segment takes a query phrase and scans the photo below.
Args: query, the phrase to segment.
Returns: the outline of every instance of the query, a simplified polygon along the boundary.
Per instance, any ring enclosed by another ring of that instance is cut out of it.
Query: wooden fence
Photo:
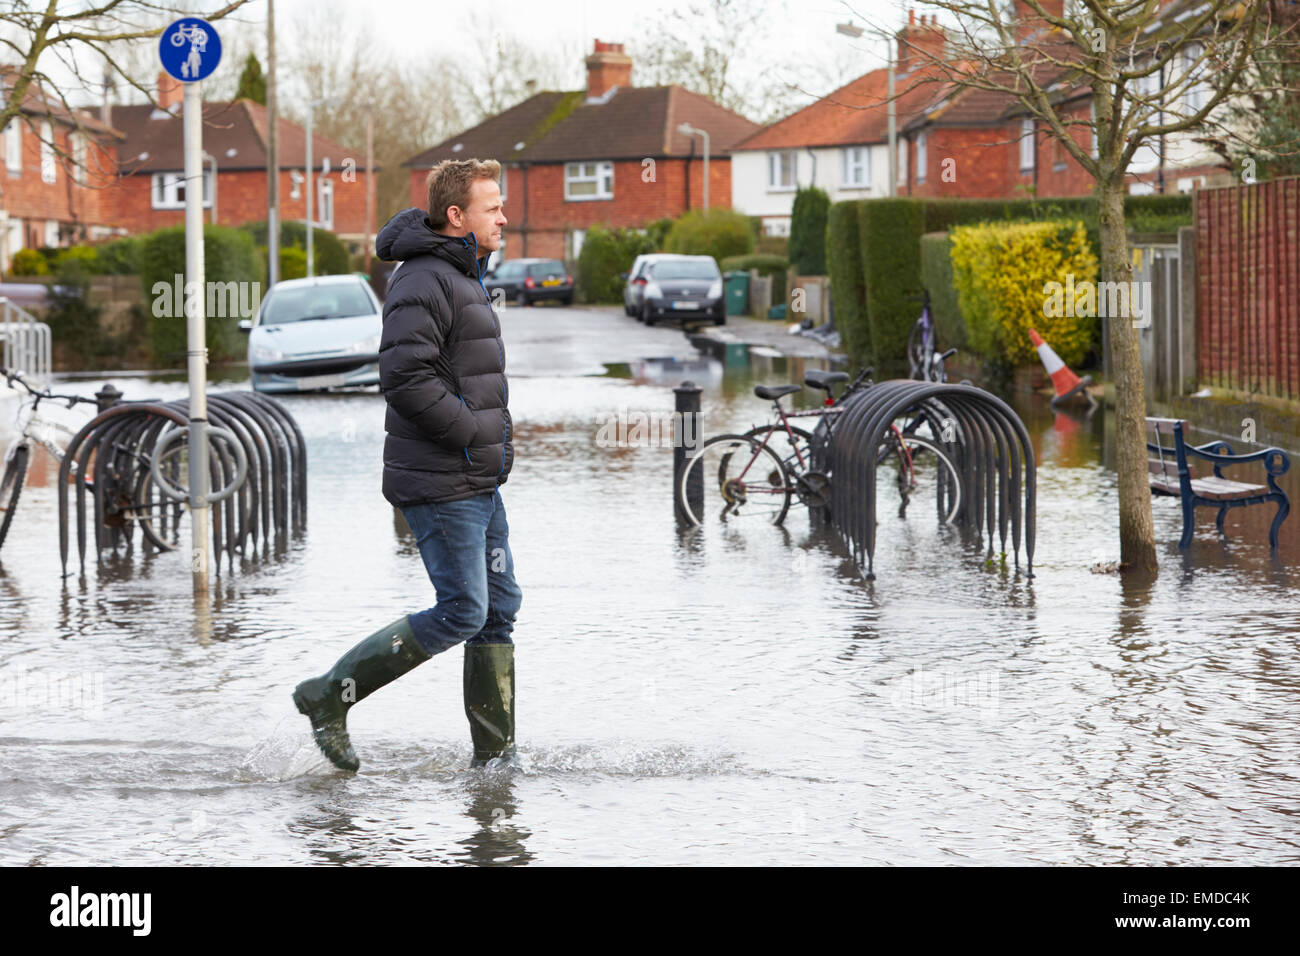
[[[1261,183],[1197,191],[1194,208],[1196,234],[1196,350],[1200,384],[1225,389],[1242,397],[1270,397],[1300,403],[1300,176]]]

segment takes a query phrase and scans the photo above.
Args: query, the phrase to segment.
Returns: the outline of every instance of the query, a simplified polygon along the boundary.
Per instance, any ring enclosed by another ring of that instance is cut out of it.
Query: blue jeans
[[[514,565],[509,546],[506,513],[498,490],[466,499],[443,503],[426,503],[400,509],[417,540],[420,552],[436,594],[436,605],[408,616],[415,638],[429,654],[437,654],[464,641],[471,644],[512,643],[511,633],[522,596],[514,576]]]

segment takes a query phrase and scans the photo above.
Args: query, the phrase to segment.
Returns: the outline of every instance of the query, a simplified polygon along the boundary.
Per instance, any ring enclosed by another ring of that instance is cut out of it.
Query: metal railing
[[[51,331],[48,325],[39,321],[6,297],[0,295],[0,312],[2,316],[0,323],[0,341],[3,345],[3,356],[0,364],[9,369],[19,371],[32,383],[42,387],[48,383],[51,375]]]

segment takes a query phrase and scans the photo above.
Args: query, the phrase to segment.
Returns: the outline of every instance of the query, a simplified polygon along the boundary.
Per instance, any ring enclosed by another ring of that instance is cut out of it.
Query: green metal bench
[[[1157,455],[1149,461],[1151,491],[1156,494],[1181,497],[1183,525],[1179,548],[1189,548],[1193,536],[1196,506],[1217,507],[1216,527],[1221,534],[1227,509],[1274,501],[1278,507],[1269,532],[1270,548],[1277,549],[1279,529],[1289,512],[1289,500],[1275,480],[1290,468],[1289,455],[1280,449],[1270,448],[1244,455],[1234,455],[1228,442],[1216,441],[1197,446],[1186,444],[1186,424],[1184,420],[1147,417],[1147,432],[1155,432],[1156,442],[1147,442],[1148,451]],[[1225,478],[1221,470],[1225,466],[1255,461],[1263,462],[1266,473],[1266,485],[1244,483]],[[1213,477],[1192,477],[1188,465],[1188,456],[1213,463]],[[1166,446],[1163,436],[1172,436],[1172,446]]]

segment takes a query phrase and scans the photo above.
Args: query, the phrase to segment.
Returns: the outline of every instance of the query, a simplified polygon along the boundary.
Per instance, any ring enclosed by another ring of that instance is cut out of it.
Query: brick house
[[[116,150],[121,176],[117,191],[117,222],[129,232],[138,233],[183,224],[185,199],[181,84],[164,74],[159,74],[157,104],[114,107],[113,123],[124,135]],[[207,221],[229,226],[267,219],[267,109],[247,98],[229,102],[204,102],[203,151],[213,158],[204,162],[204,205]],[[365,158],[313,132],[313,222],[359,250],[365,237]],[[306,129],[279,117],[280,215],[282,222],[306,220]],[[213,159],[216,168],[215,191],[213,187]]]
[[[107,123],[81,110],[69,110],[33,82],[20,107],[20,116],[11,121],[0,135],[4,158],[0,166],[0,271],[8,271],[14,253],[23,248],[54,247],[111,236],[117,218],[113,186],[116,170],[115,146],[122,134]],[[11,89],[15,76],[12,69],[0,69],[0,84]]]
[[[954,86],[933,108],[914,117],[902,129],[910,162],[899,190],[902,194],[933,197],[1009,198],[1030,193],[1047,198],[1090,195],[1095,183],[1059,142],[1009,94]],[[1209,147],[1195,143],[1195,130],[1165,137],[1136,151],[1127,171],[1128,189],[1133,194],[1185,192],[1232,178]],[[1092,89],[1080,84],[1055,93],[1058,116],[1079,123],[1069,131],[1076,144],[1091,149]],[[1018,38],[1023,42],[1052,44],[1050,28],[1038,21],[1023,0],[1016,0]],[[1184,94],[1188,111],[1199,108],[1198,99],[1209,94],[1205,85],[1195,84]],[[1060,15],[1064,0],[1046,0],[1045,8]],[[1175,4],[1186,6],[1189,0],[1166,0],[1171,15]],[[1057,77],[1044,73],[1039,85],[1048,86]]]
[[[761,129],[732,148],[732,208],[762,218],[765,233],[788,236],[795,190],[802,186],[816,186],[826,191],[832,202],[890,196],[888,131],[889,71],[883,68],[869,72],[794,113]],[[897,33],[896,92],[895,108],[897,131],[932,103],[939,89],[918,51],[941,52],[944,44],[942,31],[923,16],[918,24],[914,14],[908,24]],[[900,135],[899,176],[906,170],[907,145]]]
[[[702,139],[677,131],[684,122],[710,134],[709,206],[728,206],[731,195],[730,151],[735,143],[759,129],[758,125],[681,86],[635,87],[631,85],[632,60],[623,52],[623,44],[597,42],[588,58],[586,91],[544,91],[409,159],[411,205],[427,207],[426,172],[440,160],[455,158],[497,159],[503,166],[502,191],[509,223],[504,232],[503,257],[548,257],[575,260],[590,226],[632,227],[704,207]]]

